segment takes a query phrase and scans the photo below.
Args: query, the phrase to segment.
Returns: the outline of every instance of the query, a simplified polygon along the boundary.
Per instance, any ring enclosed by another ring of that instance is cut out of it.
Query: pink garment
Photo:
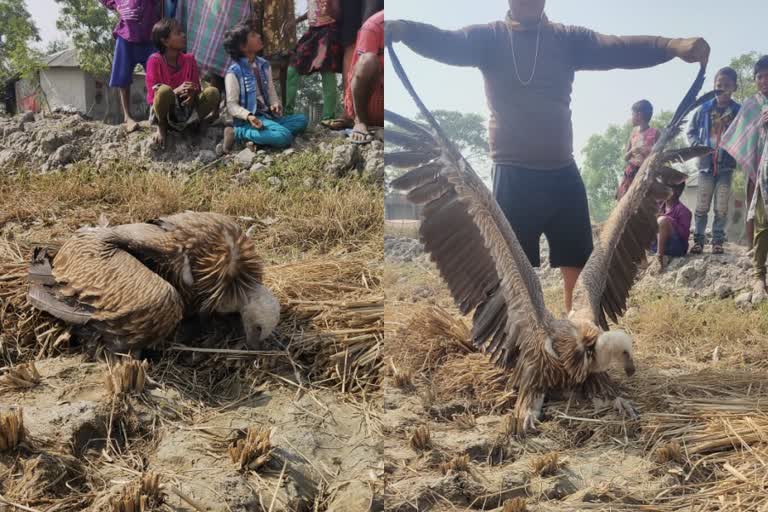
[[[161,85],[166,85],[175,89],[187,81],[191,82],[195,85],[198,92],[201,90],[198,67],[193,55],[184,53],[179,54],[177,60],[178,68],[174,68],[170,67],[161,53],[154,53],[148,58],[146,74],[147,101],[150,105],[153,104],[155,87]]]
[[[663,214],[670,219],[676,233],[684,243],[685,247],[687,248],[692,219],[692,212],[681,202],[679,202],[671,207],[665,204],[663,208]]]

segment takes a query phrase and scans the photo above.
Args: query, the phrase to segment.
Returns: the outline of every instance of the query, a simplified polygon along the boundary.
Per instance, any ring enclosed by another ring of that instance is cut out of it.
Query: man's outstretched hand
[[[385,19],[385,25],[384,29],[385,33],[385,40],[387,43],[392,42],[392,43],[401,42],[404,36],[406,28],[406,23],[401,20],[392,20],[386,21]]]
[[[673,56],[690,63],[699,63],[706,65],[708,61],[710,53],[710,47],[704,38],[682,38],[680,39],[673,39],[669,41],[668,48]]]

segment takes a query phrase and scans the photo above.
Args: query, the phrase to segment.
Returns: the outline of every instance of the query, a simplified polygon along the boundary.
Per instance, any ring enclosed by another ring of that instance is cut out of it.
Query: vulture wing
[[[669,186],[683,182],[687,175],[669,167],[670,163],[684,161],[710,152],[709,147],[696,147],[665,151],[665,147],[680,133],[680,128],[688,113],[713,97],[717,91],[711,92],[696,100],[704,81],[705,67],[702,66],[695,80],[672,119],[638,172],[630,188],[614,209],[601,231],[600,237],[578,281],[574,295],[574,311],[584,313],[604,329],[608,328],[607,317],[615,322],[626,311],[628,295],[637,275],[640,264],[645,261],[645,251],[649,249],[658,232],[657,216],[658,212],[657,200],[666,199],[673,192]]]
[[[473,342],[490,354],[491,360],[501,367],[510,368],[531,357],[547,357],[546,339],[551,335],[554,319],[546,308],[540,283],[507,220],[489,190],[447,137],[413,90],[392,48],[387,45],[395,70],[433,129],[433,133],[422,126],[391,112],[385,112],[385,119],[399,128],[396,144],[409,153],[402,163],[417,161],[425,162],[391,183],[395,189],[406,191],[409,201],[424,205],[420,236],[426,250],[436,264],[462,314],[475,310],[472,331]],[[413,155],[419,152],[425,157],[421,160]]]
[[[32,305],[72,324],[87,325],[110,338],[120,337],[129,347],[139,347],[162,339],[172,333],[182,316],[182,303],[180,295],[170,284],[144,266],[141,262],[126,252],[116,248],[107,241],[105,231],[78,232],[60,248],[52,262],[37,250],[31,266],[29,300]],[[52,280],[39,278],[46,268],[50,268]]]

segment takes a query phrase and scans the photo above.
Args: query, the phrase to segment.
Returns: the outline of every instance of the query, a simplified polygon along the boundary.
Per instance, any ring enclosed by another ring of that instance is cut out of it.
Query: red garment
[[[170,67],[161,53],[154,53],[148,58],[146,72],[147,102],[151,105],[154,99],[154,89],[156,85],[166,85],[174,89],[188,81],[194,84],[198,92],[201,91],[198,67],[193,54],[179,53],[177,60],[178,69]]]
[[[384,96],[384,11],[379,11],[366,20],[358,34],[354,55],[347,77],[345,90],[344,103],[346,115],[353,120],[355,117],[351,86],[354,71],[360,55],[367,53],[373,53],[378,55],[380,67],[379,82],[376,86],[368,104],[368,118],[370,126],[383,126]]]
[[[657,129],[650,127],[643,132],[633,128],[626,150],[634,148],[645,148],[649,155],[652,148],[658,140],[660,133]],[[620,200],[626,193],[629,189],[645,158],[635,158],[628,162],[618,189],[615,196],[616,200]]]

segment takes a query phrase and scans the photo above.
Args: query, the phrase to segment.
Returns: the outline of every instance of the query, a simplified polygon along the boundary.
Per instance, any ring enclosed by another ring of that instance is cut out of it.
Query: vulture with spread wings
[[[687,114],[715,94],[710,93],[696,100],[704,81],[704,66],[636,177],[630,189],[613,210],[578,281],[574,295],[574,306],[567,318],[558,319],[546,308],[541,286],[508,221],[489,190],[447,137],[413,90],[390,44],[388,48],[393,66],[432,129],[386,110],[385,117],[394,127],[385,131],[385,142],[403,149],[385,153],[386,165],[409,168],[409,172],[392,182],[392,188],[406,192],[410,201],[424,206],[419,235],[463,315],[474,311],[471,335],[474,344],[488,354],[495,364],[510,371],[511,382],[519,392],[515,410],[517,432],[522,435],[534,429],[548,390],[577,390],[603,403],[608,399],[616,409],[633,417],[637,414],[633,404],[621,397],[606,371],[617,364],[630,376],[635,372],[631,338],[621,330],[608,331],[608,319],[614,321],[626,311],[628,295],[648,249],[657,235],[657,201],[671,196],[671,186],[681,183],[687,176],[669,166],[673,162],[684,161],[710,151],[702,147],[665,151],[666,146],[677,136]]]

